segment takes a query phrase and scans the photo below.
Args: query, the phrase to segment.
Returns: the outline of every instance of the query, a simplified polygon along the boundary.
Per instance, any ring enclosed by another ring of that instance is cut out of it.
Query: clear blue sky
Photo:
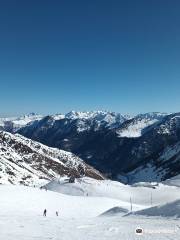
[[[125,113],[132,113],[154,111],[164,111],[171,112],[180,111],[180,0],[56,0],[51,1],[33,0],[29,1],[19,0],[0,1],[0,115],[13,115],[30,112],[49,113],[66,112],[72,110],[90,110],[105,109]]]

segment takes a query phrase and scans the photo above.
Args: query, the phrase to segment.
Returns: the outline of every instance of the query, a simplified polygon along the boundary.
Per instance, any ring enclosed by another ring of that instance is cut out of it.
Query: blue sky
[[[179,111],[180,93],[180,0],[153,0],[149,1],[141,0],[93,0],[89,1],[79,0],[44,1],[36,0],[27,1],[21,0],[0,1],[0,84],[1,88],[0,101],[0,115],[17,115],[30,112],[49,113],[66,112],[72,110],[90,110],[105,109],[125,113],[133,113],[153,111],[159,111],[172,112]]]

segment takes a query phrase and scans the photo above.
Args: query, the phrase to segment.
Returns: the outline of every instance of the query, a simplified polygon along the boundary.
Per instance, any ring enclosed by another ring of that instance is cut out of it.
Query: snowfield
[[[139,183],[132,185],[125,185],[119,182],[108,180],[99,181],[94,179],[88,178],[87,177],[82,179],[77,179],[75,183],[67,183],[66,179],[62,179],[59,181],[52,181],[46,185],[47,189],[64,194],[79,196],[101,197],[105,197],[113,199],[117,199],[121,201],[126,203],[128,211],[130,206],[129,202],[131,197],[133,204],[133,211],[139,210],[144,208],[151,207],[151,196],[152,198],[152,205],[154,206],[164,204],[180,199],[180,188],[175,186],[170,186],[165,184],[153,182],[151,183]]]
[[[180,206],[179,208],[180,194],[179,187],[153,183],[148,185],[142,183],[135,186],[130,186],[108,180],[100,181],[88,178],[80,179],[71,185],[65,178],[52,182],[45,186],[53,191],[30,187],[7,185],[0,185],[0,218],[1,240],[45,240],[49,239],[58,240],[85,240],[83,239],[92,240],[96,239],[104,240],[108,239],[115,240],[119,239],[128,240],[138,239],[153,240],[160,240],[171,239],[176,240],[180,239],[180,219],[177,214],[178,212],[180,217]],[[163,210],[163,214],[149,214],[156,205],[159,205],[159,209]],[[134,232],[138,228],[142,228],[144,233],[141,237]],[[140,215],[128,215],[131,209],[130,196],[132,200],[133,213]],[[47,208],[47,217],[43,217],[43,210]],[[59,212],[59,216],[54,215],[57,210]],[[149,201],[152,194],[153,203]],[[175,209],[174,214],[169,209]],[[142,211],[147,212],[143,217]]]
[[[141,119],[143,120],[139,120],[138,122],[128,126],[126,129],[121,129],[123,130],[117,131],[117,132],[120,138],[121,137],[136,138],[142,136],[142,131],[147,127],[152,125],[158,121],[154,119],[155,120],[149,120],[149,121],[145,119]]]
[[[144,133],[150,129],[149,127],[154,125],[159,122],[163,119],[163,117],[167,116],[167,113],[163,113],[153,112],[151,113],[139,114],[129,121],[129,123],[125,123],[125,124],[123,127],[116,131],[119,137],[136,138],[141,137]]]

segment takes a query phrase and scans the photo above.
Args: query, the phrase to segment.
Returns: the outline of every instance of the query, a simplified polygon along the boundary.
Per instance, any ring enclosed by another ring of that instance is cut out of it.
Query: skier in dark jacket
[[[46,218],[47,211],[48,210],[44,209],[43,216],[45,216]]]

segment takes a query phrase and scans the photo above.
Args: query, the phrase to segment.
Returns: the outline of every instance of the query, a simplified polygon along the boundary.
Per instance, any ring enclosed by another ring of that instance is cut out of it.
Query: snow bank
[[[180,175],[178,175],[170,179],[168,179],[165,181],[163,183],[170,186],[175,186],[180,187]]]
[[[124,207],[129,210],[130,208],[130,198],[132,199],[133,207],[133,211],[137,211],[146,208],[151,207],[151,203],[154,206],[159,205],[178,200],[180,196],[180,190],[178,187],[165,185],[160,183],[158,184],[154,182],[149,184],[141,183],[132,186],[123,184],[119,182],[108,180],[104,180],[100,181],[85,177],[87,178],[78,179],[73,183],[69,183],[64,179],[60,179],[60,181],[53,181],[46,185],[47,189],[60,193],[71,195],[79,196],[98,197],[112,198],[120,201],[119,202],[118,206]]]
[[[177,201],[158,206],[146,209],[139,211],[138,211],[132,214],[139,215],[154,216],[169,217],[173,217],[180,218],[180,200],[177,200]]]
[[[100,216],[110,216],[123,215],[127,213],[129,211],[127,209],[120,207],[114,207],[110,209],[101,214]]]

